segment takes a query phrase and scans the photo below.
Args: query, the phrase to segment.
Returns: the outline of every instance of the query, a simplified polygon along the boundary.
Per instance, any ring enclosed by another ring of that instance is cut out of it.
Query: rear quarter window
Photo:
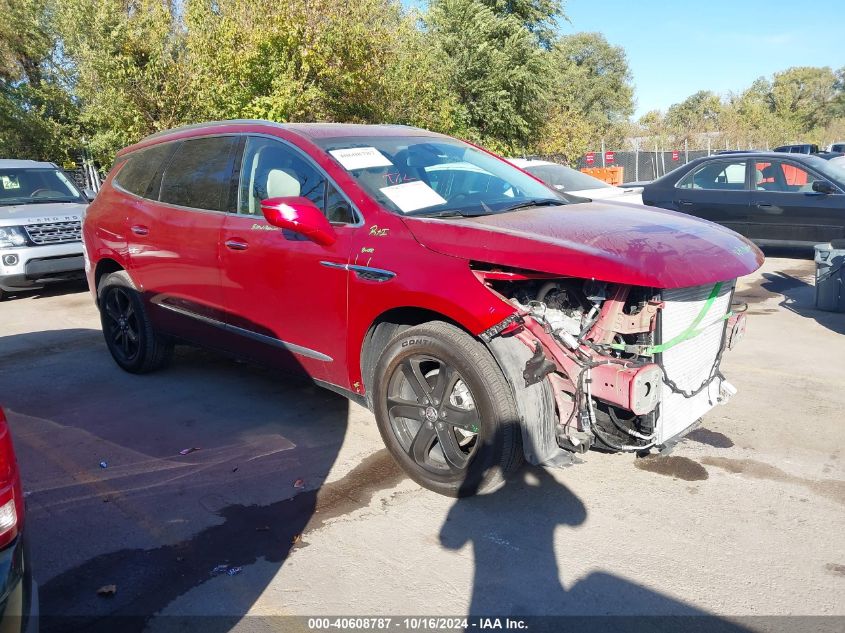
[[[160,201],[174,205],[198,209],[217,211],[226,211],[229,205],[232,182],[232,175],[238,139],[235,135],[192,139],[184,141],[175,152],[162,176]]]
[[[120,168],[114,179],[118,186],[127,191],[141,197],[158,197],[148,193],[149,186],[161,166],[173,149],[172,144],[163,144],[151,147],[132,154],[125,160],[125,164]]]

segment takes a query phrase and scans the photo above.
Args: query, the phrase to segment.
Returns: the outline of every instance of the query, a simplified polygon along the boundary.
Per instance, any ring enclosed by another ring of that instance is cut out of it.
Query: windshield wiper
[[[409,213],[404,215],[412,217],[439,218],[460,217],[471,217],[459,210],[443,210],[439,211],[431,212]]]
[[[559,199],[545,198],[547,199],[534,199],[522,201],[497,211],[497,213],[504,213],[525,208],[545,206],[561,206],[566,204],[565,200]]]

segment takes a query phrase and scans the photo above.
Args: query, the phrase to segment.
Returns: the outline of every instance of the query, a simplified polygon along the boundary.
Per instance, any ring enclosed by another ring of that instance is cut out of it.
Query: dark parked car
[[[745,153],[727,156],[716,155],[695,160],[648,184],[643,191],[644,204],[679,211],[724,225],[762,245],[802,247],[845,237],[845,171],[825,160],[811,155],[767,153]]]
[[[24,500],[20,476],[9,427],[2,409],[0,407],[0,631],[29,633],[37,630],[37,617],[38,605],[36,585],[33,580],[29,560],[28,551],[23,533],[24,519]]]
[[[812,144],[791,144],[774,148],[773,152],[786,153],[813,154],[820,152],[818,145]]]

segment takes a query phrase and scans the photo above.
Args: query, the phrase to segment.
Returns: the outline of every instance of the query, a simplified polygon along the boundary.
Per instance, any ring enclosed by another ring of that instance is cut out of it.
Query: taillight
[[[16,538],[22,526],[24,515],[23,493],[17,464],[8,423],[1,407],[0,409],[0,548],[5,547]]]

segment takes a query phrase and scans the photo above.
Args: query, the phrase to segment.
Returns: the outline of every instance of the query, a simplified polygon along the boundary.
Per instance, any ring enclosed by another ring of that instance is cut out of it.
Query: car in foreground
[[[37,587],[32,576],[28,548],[24,533],[25,506],[21,480],[9,426],[2,407],[0,407],[0,584],[0,630],[28,633],[37,631],[38,605]]]
[[[760,246],[811,247],[815,244],[845,237],[845,173],[831,161],[809,155],[762,152],[713,156],[697,159],[652,182],[643,189],[644,204],[679,211],[723,225],[749,238]]]
[[[0,301],[7,293],[43,287],[47,283],[82,277],[84,268],[81,238],[81,224],[88,202],[87,198],[55,164],[25,160],[4,160],[0,161]]]
[[[387,448],[407,473],[422,485],[446,495],[466,495],[495,486],[525,458],[533,464],[564,465],[593,445],[606,450],[641,452],[670,445],[705,413],[735,391],[719,372],[721,357],[743,336],[744,318],[730,309],[736,278],[759,268],[764,257],[754,245],[730,230],[673,212],[646,208],[632,215],[630,205],[565,197],[493,154],[452,138],[409,127],[224,121],[162,132],[122,150],[83,223],[88,281],[100,312],[105,341],[116,363],[127,372],[144,373],[165,366],[177,341],[189,341],[296,372],[371,409]]]
[[[531,174],[558,191],[571,195],[594,200],[608,199],[613,198],[620,202],[626,202],[634,204],[642,204],[641,187],[628,186],[618,187],[607,183],[592,176],[569,167],[548,161],[534,159],[508,158],[509,162]]]

